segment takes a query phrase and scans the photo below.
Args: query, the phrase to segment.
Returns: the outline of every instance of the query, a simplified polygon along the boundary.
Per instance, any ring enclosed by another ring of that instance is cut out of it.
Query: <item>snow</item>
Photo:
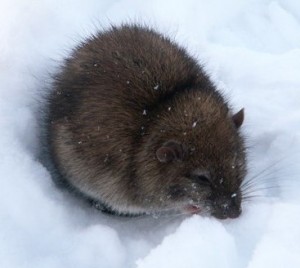
[[[186,267],[192,268],[205,267],[255,268],[266,267],[300,267],[300,81],[300,2],[296,0],[253,0],[249,1],[231,0],[190,0],[140,1],[132,0],[38,1],[2,0],[0,14],[0,193],[0,267],[6,268],[91,267],[111,268]],[[58,191],[54,186],[48,172],[36,159],[38,148],[37,136],[40,131],[37,124],[38,107],[44,105],[42,97],[49,88],[50,74],[58,68],[64,56],[83,38],[111,23],[118,24],[125,21],[140,21],[151,25],[173,37],[201,61],[218,87],[230,99],[235,111],[245,106],[245,123],[243,127],[249,146],[249,179],[260,173],[255,179],[258,197],[244,203],[243,214],[238,219],[221,221],[196,215],[189,217],[137,218],[114,218],[88,208],[68,194]]]

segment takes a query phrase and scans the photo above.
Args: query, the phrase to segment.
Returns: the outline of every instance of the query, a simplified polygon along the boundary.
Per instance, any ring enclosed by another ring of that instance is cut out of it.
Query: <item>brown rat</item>
[[[202,68],[185,50],[166,37],[149,28],[136,25],[124,25],[101,32],[84,42],[74,50],[55,79],[53,91],[49,97],[49,107],[46,119],[46,140],[48,155],[55,174],[69,187],[84,196],[101,204],[102,208],[120,214],[162,213],[168,211],[198,213],[205,211],[218,218],[234,218],[240,215],[242,196],[240,187],[246,173],[246,161],[244,139],[238,131],[243,122],[244,114],[243,110],[233,115],[223,96],[219,93]]]

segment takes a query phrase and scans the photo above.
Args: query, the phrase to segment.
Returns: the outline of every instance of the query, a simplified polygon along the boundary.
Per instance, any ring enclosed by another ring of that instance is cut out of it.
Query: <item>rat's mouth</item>
[[[190,214],[197,214],[201,212],[202,208],[200,206],[194,205],[188,205],[184,207],[184,211]]]

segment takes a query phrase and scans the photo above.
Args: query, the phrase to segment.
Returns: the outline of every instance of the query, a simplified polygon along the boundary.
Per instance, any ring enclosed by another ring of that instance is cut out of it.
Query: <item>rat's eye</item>
[[[210,176],[208,172],[204,172],[197,170],[195,172],[191,173],[189,177],[195,182],[200,184],[203,185],[211,185],[211,183]]]
[[[204,175],[196,175],[195,178],[200,184],[206,185],[210,185],[211,183],[208,177]]]

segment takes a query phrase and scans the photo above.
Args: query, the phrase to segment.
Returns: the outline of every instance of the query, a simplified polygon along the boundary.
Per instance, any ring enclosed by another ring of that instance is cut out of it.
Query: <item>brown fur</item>
[[[235,217],[240,214],[241,193],[240,186],[245,174],[245,157],[243,139],[240,135],[235,122],[242,121],[241,116],[236,116],[237,120],[233,120],[229,107],[224,99],[195,60],[188,55],[185,50],[163,36],[150,29],[134,25],[124,25],[98,34],[80,45],[66,61],[54,84],[54,90],[49,99],[49,107],[47,135],[50,156],[56,170],[67,183],[88,197],[103,203],[118,213],[152,213],[167,210],[181,210],[190,204],[208,208],[211,214],[219,218]],[[165,162],[159,161],[156,154],[164,144],[166,148],[160,151],[169,155]],[[209,183],[197,181],[199,171],[209,175]],[[171,148],[166,142],[177,145]]]

